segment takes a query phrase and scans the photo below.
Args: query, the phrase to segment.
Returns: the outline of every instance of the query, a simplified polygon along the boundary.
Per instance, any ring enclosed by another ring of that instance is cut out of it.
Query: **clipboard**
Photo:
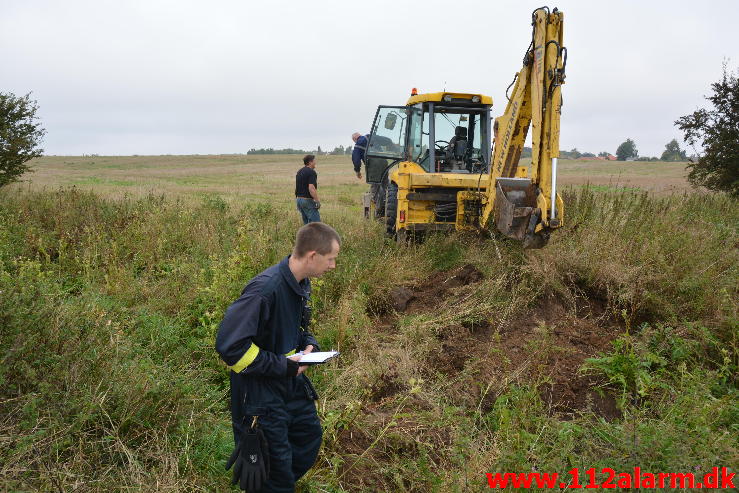
[[[339,351],[326,351],[322,352],[313,352],[306,354],[304,354],[298,364],[302,366],[308,366],[326,363],[328,361],[334,358],[339,355]]]

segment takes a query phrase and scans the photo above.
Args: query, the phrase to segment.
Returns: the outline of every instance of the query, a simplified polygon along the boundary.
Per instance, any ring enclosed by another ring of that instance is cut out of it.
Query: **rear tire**
[[[398,206],[398,185],[391,181],[387,189],[385,204],[386,228],[387,235],[392,237],[396,235],[396,226]]]

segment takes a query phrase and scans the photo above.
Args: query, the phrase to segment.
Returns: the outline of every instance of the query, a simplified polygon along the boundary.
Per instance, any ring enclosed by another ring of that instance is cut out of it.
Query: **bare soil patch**
[[[454,324],[442,328],[435,333],[439,347],[422,362],[429,382],[448,382],[447,402],[472,410],[478,409],[484,413],[492,410],[499,396],[510,388],[511,384],[535,386],[549,414],[565,420],[583,412],[592,412],[608,420],[618,419],[621,415],[612,394],[600,391],[601,380],[580,371],[585,359],[609,350],[611,341],[624,330],[608,311],[607,302],[596,293],[577,302],[577,307],[555,297],[549,297],[523,309],[510,320],[502,322],[496,313],[482,314],[480,321]],[[363,402],[361,423],[353,422],[337,436],[337,447],[346,461],[340,468],[343,481],[356,486],[381,490],[389,486],[380,465],[404,456],[420,455],[418,436],[424,437],[423,443],[432,445],[423,453],[430,454],[435,461],[444,462],[443,454],[436,455],[433,451],[446,449],[454,444],[454,438],[447,428],[403,411],[407,409],[434,413],[434,406],[417,395],[409,395],[410,388],[393,362],[367,387],[367,399]],[[392,289],[385,299],[375,300],[368,310],[376,322],[372,330],[378,334],[393,334],[397,331],[398,313],[422,314],[435,312],[442,301],[446,303],[468,296],[469,290],[463,288],[484,281],[484,275],[471,264],[459,268],[438,272],[413,284]],[[401,398],[406,399],[399,414],[394,415]],[[386,428],[386,434],[378,439]]]
[[[396,287],[390,293],[390,305],[394,307],[396,311],[406,311],[410,313],[418,313],[432,311],[439,306],[440,300],[444,300],[450,290],[478,282],[483,279],[483,274],[470,263],[460,268],[435,273],[428,278],[411,287]]]
[[[465,371],[471,381],[460,383],[459,399],[467,405],[478,403],[483,411],[491,410],[499,394],[511,383],[537,385],[541,397],[551,413],[566,419],[579,412],[589,410],[607,419],[614,419],[620,416],[614,397],[600,388],[601,381],[583,372],[581,368],[586,359],[609,350],[611,342],[623,330],[608,312],[606,302],[598,297],[582,300],[574,308],[558,298],[549,297],[522,311],[510,321],[493,326],[492,322],[499,318],[498,314],[487,314],[487,321],[451,325],[440,330],[437,334],[441,347],[440,351],[430,356],[426,362],[430,373],[439,373],[453,377]],[[459,296],[453,289],[483,281],[483,274],[471,264],[460,268],[436,273],[415,285],[396,288],[390,294],[389,304],[397,311],[412,313],[431,312],[450,296]],[[377,395],[383,397],[402,390],[402,386],[386,384],[378,383]],[[391,324],[387,313],[383,318],[384,327]]]
[[[604,303],[584,300],[581,307],[574,311],[557,298],[548,298],[539,303],[535,308],[502,328],[500,332],[500,344],[510,360],[494,370],[513,373],[520,368],[526,368],[523,375],[545,381],[538,388],[541,397],[551,412],[566,417],[583,410],[590,410],[609,420],[620,416],[614,396],[598,388],[603,382],[592,376],[582,372],[581,368],[586,359],[610,350],[612,340],[622,331],[604,311]]]
[[[353,424],[343,431],[338,440],[337,446],[346,462],[339,468],[342,481],[360,491],[394,491],[393,485],[387,484],[387,476],[383,473],[382,464],[403,458],[418,457],[425,453],[435,464],[443,464],[446,460],[444,452],[454,445],[453,433],[449,428],[436,426],[407,414],[393,415],[392,411],[373,405],[363,409],[362,425]],[[395,480],[402,480],[407,491],[420,491],[417,484],[410,478],[395,478]],[[380,430],[387,430],[381,439],[377,441]],[[415,403],[406,403],[406,408],[413,408]]]

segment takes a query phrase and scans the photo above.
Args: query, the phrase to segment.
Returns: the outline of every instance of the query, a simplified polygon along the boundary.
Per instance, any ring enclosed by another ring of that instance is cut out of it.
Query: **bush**
[[[685,140],[692,146],[698,145],[703,151],[697,162],[689,164],[690,171],[688,178],[692,183],[714,190],[727,192],[735,197],[739,197],[739,76],[727,72],[727,68],[724,64],[722,80],[712,84],[713,94],[705,98],[712,103],[713,109],[700,109],[679,119],[674,123],[685,133]]]
[[[18,180],[20,176],[31,169],[26,163],[33,158],[41,156],[44,151],[39,146],[45,132],[41,127],[36,114],[38,107],[37,102],[30,99],[30,93],[22,97],[18,97],[11,93],[0,93],[0,187]]]

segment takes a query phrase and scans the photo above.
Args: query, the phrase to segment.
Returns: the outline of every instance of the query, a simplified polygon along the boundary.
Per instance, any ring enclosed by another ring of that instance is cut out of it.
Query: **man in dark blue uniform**
[[[255,277],[247,284],[239,298],[228,308],[217,332],[216,350],[230,368],[231,408],[234,436],[237,443],[245,427],[249,427],[255,416],[268,442],[271,472],[262,492],[293,492],[296,481],[306,473],[315,462],[322,439],[322,430],[315,408],[316,392],[304,372],[307,366],[298,365],[302,354],[319,349],[316,340],[309,331],[310,311],[308,305],[310,294],[310,277],[317,277],[334,268],[340,245],[340,238],[334,229],[324,223],[313,222],[298,229],[292,254]]]
[[[356,132],[352,135],[352,139],[355,143],[352,154],[352,160],[355,173],[358,179],[362,178],[361,166],[363,162],[367,165],[367,161],[366,152],[368,148],[370,134],[364,135]],[[384,173],[379,182],[374,182],[370,183],[370,192],[372,200],[375,204],[375,217],[379,218],[385,215],[385,199],[388,180],[388,176]],[[376,141],[386,144],[393,142],[382,136],[375,136]],[[379,160],[382,170],[388,163],[384,160]],[[371,174],[367,173],[368,179],[371,179]],[[376,158],[368,158],[374,159],[378,161]]]
[[[358,179],[362,179],[361,166],[365,159],[365,155],[368,144],[369,135],[362,135],[358,132],[352,133],[352,139],[355,144],[352,153],[352,160],[355,173]]]

